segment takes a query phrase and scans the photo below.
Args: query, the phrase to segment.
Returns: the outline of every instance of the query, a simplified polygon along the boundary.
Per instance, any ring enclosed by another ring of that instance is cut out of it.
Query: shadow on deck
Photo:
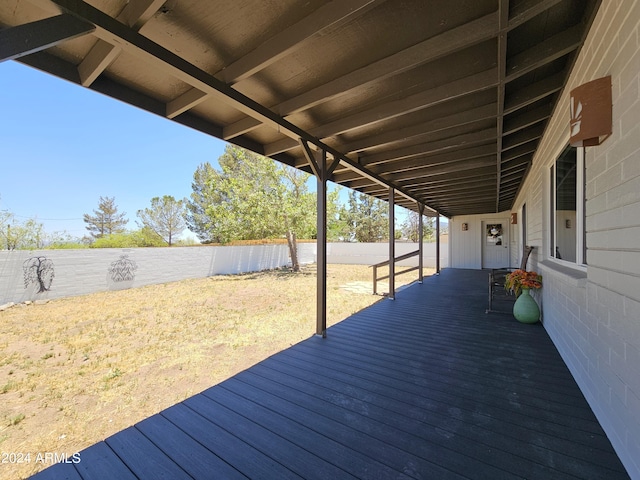
[[[487,272],[450,269],[400,291],[395,301],[383,300],[329,329],[327,339],[312,337],[191,398],[141,422],[81,452],[81,463],[55,465],[32,478],[42,479],[215,478],[422,478],[435,479],[464,478],[615,479],[628,477],[604,433],[541,324],[521,325],[510,314],[485,314]]]

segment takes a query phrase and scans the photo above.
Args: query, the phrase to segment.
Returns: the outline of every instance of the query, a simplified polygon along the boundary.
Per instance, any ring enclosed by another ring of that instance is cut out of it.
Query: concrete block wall
[[[213,247],[209,246],[195,247],[108,249],[17,251],[0,251],[0,305],[10,302],[16,303],[29,300],[50,299],[88,294],[93,292],[128,288],[175,281],[191,278],[201,278],[221,274],[233,274],[277,268],[290,264],[288,247],[284,245],[257,245],[247,246]],[[54,277],[49,291],[37,293],[38,286],[32,282],[25,289],[23,263],[32,257],[45,257],[53,263]],[[131,270],[133,278],[116,281],[114,271],[122,260],[134,262],[135,270]],[[311,261],[308,254],[302,260]]]
[[[544,325],[602,425],[631,477],[640,478],[640,0],[612,0],[603,2],[534,160],[532,169],[512,210],[517,211],[526,202],[528,215],[528,243],[537,246],[531,265],[544,275],[542,295]],[[613,133],[601,146],[586,148],[586,231],[587,265],[582,267],[563,263],[549,257],[549,169],[569,140],[569,91],[579,85],[607,75],[612,76],[613,112]]]
[[[115,290],[223,274],[235,274],[279,268],[290,264],[288,245],[255,245],[251,246],[204,246],[160,248],[102,249],[18,251],[0,251],[0,306],[10,302],[15,303],[83,295],[99,291]],[[328,263],[341,263],[370,265],[388,259],[388,244],[328,243]],[[52,262],[54,275],[50,290],[39,293],[37,283],[31,283],[25,288],[23,264],[33,257],[44,257]],[[316,261],[316,243],[301,243],[297,245],[300,264],[308,264]],[[435,267],[435,244],[425,244],[424,264],[428,267]],[[417,244],[397,244],[397,256],[418,249]],[[123,270],[129,260],[135,268],[129,270],[132,278],[116,278],[118,269]],[[446,246],[442,245],[442,267],[446,265]],[[413,258],[400,265],[417,265],[417,258]]]

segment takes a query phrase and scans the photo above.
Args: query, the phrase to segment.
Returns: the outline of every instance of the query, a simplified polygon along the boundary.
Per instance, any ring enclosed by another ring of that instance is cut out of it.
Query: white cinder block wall
[[[202,278],[214,275],[234,274],[273,269],[291,264],[287,245],[256,245],[252,246],[203,246],[160,248],[104,249],[20,251],[0,251],[0,304],[78,296],[100,291],[123,289],[176,281],[191,278]],[[388,259],[388,245],[384,243],[329,243],[327,263],[372,265]],[[23,263],[30,258],[39,256],[48,258],[53,264],[54,277],[49,291],[37,293],[37,284],[31,282],[25,289]],[[135,270],[130,271],[132,279],[116,280],[113,271],[124,255],[135,264]],[[316,262],[316,243],[301,243],[297,245],[300,264]],[[433,268],[435,264],[435,243],[425,243],[423,249],[424,266]],[[396,256],[417,250],[419,245],[412,243],[397,243]],[[441,266],[447,266],[447,245],[441,245]],[[417,265],[417,256],[398,264],[398,266]]]
[[[570,79],[534,159],[532,169],[512,211],[519,212],[526,202],[528,243],[537,247],[529,267],[537,269],[544,275],[543,300],[544,325],[582,390],[632,478],[640,479],[640,93],[640,0],[604,0]],[[566,266],[549,258],[549,169],[569,140],[569,91],[579,85],[607,75],[612,75],[613,111],[613,135],[600,146],[586,149],[586,220],[587,268]]]

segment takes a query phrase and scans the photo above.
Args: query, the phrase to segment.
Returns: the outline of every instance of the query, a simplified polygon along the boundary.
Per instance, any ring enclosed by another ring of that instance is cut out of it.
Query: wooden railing
[[[377,294],[377,282],[381,280],[388,279],[390,275],[387,275],[380,277],[377,276],[377,271],[379,267],[383,267],[389,264],[389,260],[375,264],[371,266],[373,270],[373,295]],[[418,250],[399,256],[394,259],[394,263],[400,261],[405,260],[414,256],[418,256],[420,254],[420,250]],[[395,272],[395,275],[399,275],[420,269],[418,266],[403,270],[399,272]]]

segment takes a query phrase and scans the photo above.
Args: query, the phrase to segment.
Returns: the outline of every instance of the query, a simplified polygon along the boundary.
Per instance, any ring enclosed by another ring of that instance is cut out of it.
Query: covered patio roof
[[[509,210],[529,168],[537,146],[599,6],[600,0],[400,0],[273,0],[211,1],[185,0],[8,0],[0,3],[0,60],[14,59],[306,171],[316,173],[304,148],[326,152],[332,164],[330,180],[387,201],[389,186],[396,190],[397,203],[408,208],[448,216]]]

